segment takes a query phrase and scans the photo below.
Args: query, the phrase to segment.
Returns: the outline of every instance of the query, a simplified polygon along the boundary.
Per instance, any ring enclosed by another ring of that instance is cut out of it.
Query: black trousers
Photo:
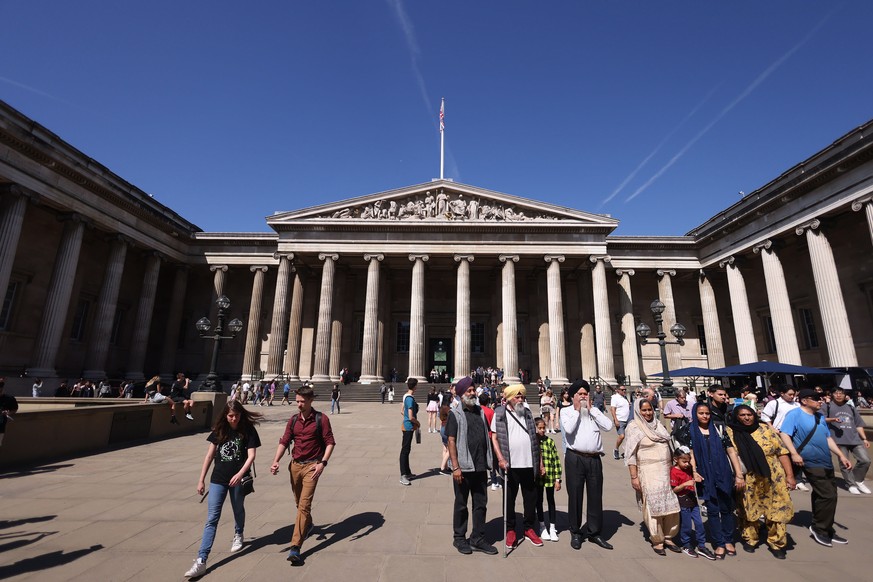
[[[566,487],[568,495],[568,506],[569,528],[572,534],[587,536],[599,535],[602,527],[602,507],[603,481],[602,462],[600,456],[595,457],[581,456],[568,450],[565,456]],[[588,498],[585,530],[581,526],[583,501],[586,487],[588,491]]]
[[[537,489],[537,497],[536,514],[538,522],[545,522],[545,517],[543,509],[543,502],[545,498],[547,503],[548,523],[554,527],[556,524],[556,514],[555,487],[550,487],[546,488],[543,484],[538,484]]]
[[[402,443],[399,460],[400,464],[400,470],[401,476],[411,475],[412,474],[409,463],[409,459],[412,441],[415,431],[402,431]]]
[[[469,512],[467,507],[468,497],[472,497],[472,528],[469,538],[470,543],[476,543],[484,541],[484,534],[486,517],[488,474],[485,470],[480,472],[462,472],[463,479],[460,485],[452,479],[454,486],[454,505],[453,522],[454,540],[465,540],[468,524]]]
[[[832,536],[835,531],[833,527],[837,505],[838,495],[835,483],[835,474],[833,469],[815,468],[804,468],[803,470],[812,489],[811,500],[813,519],[813,527],[821,534]]]
[[[506,517],[507,531],[515,530],[516,522],[515,505],[519,488],[522,494],[524,511],[523,520],[524,529],[534,529],[536,514],[536,485],[534,473],[532,468],[510,468],[507,473],[507,485],[504,490],[507,496],[507,513]]]

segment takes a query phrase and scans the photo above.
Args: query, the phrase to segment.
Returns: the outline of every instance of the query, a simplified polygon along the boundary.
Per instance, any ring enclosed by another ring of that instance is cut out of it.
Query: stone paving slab
[[[812,543],[805,528],[811,519],[809,493],[793,492],[797,515],[788,529],[794,544],[786,561],[777,561],[764,550],[714,563],[681,555],[656,556],[643,539],[641,520],[623,463],[605,457],[604,533],[616,548],[611,553],[586,543],[578,553],[569,549],[565,492],[556,493],[561,541],[536,548],[525,542],[506,558],[481,555],[462,556],[452,547],[451,514],[453,496],[450,477],[436,473],[442,450],[439,435],[423,432],[421,445],[413,444],[411,464],[419,476],[409,488],[398,484],[400,404],[347,403],[343,414],[330,417],[339,444],[317,490],[313,513],[317,527],[303,549],[305,565],[294,568],[285,560],[293,528],[294,505],[286,470],[273,477],[267,470],[292,407],[257,408],[267,416],[259,429],[263,445],[258,451],[256,493],[247,499],[246,547],[238,554],[229,554],[233,515],[227,502],[204,580],[289,580],[440,581],[485,577],[513,580],[558,580],[582,575],[588,580],[648,579],[669,581],[766,579],[821,580],[868,580],[873,567],[873,496],[853,496],[841,489],[837,523],[851,544],[827,549]],[[206,445],[205,432],[0,474],[0,580],[182,580],[198,549],[207,507],[194,492]],[[489,491],[487,536],[499,546],[502,533],[502,491]],[[613,433],[605,437],[611,447]]]

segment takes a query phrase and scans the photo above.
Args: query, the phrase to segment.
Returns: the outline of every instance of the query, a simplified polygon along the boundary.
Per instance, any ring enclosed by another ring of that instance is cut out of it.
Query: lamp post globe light
[[[225,295],[221,295],[216,301],[218,307],[217,322],[213,331],[211,320],[206,317],[201,318],[194,324],[201,338],[214,340],[209,374],[199,387],[199,391],[206,391],[221,392],[222,390],[216,371],[221,341],[227,339],[232,339],[243,329],[243,324],[239,319],[235,318],[225,324],[227,315],[226,310],[230,308],[231,302]]]
[[[657,343],[660,348],[660,353],[662,365],[662,387],[667,388],[672,387],[674,381],[670,378],[667,360],[666,345],[671,344],[684,345],[684,337],[686,333],[686,329],[681,323],[676,323],[670,327],[670,333],[676,338],[675,342],[666,340],[666,334],[663,328],[663,313],[666,307],[661,301],[657,299],[651,303],[650,307],[656,327],[656,333],[657,341],[652,343]],[[650,343],[648,339],[652,329],[642,321],[636,328],[636,332],[640,339],[640,343],[643,345]]]

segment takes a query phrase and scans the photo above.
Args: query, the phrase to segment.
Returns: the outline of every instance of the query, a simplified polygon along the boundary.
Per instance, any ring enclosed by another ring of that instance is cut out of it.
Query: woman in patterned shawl
[[[671,539],[678,533],[680,506],[670,484],[670,472],[672,461],[670,446],[670,435],[664,426],[655,419],[655,412],[651,403],[643,398],[638,398],[634,403],[635,412],[633,421],[627,427],[625,444],[626,464],[629,470],[632,488],[637,492],[637,500],[643,513],[644,520],[654,552],[662,556],[666,555],[665,547],[677,553],[682,551]]]
[[[734,410],[734,418],[729,431],[745,471],[746,489],[738,494],[738,518],[744,549],[752,553],[759,542],[759,518],[763,516],[767,529],[767,545],[777,559],[785,559],[785,548],[787,544],[786,524],[792,519],[794,512],[789,490],[795,488],[796,484],[790,460],[789,453],[774,430],[764,423],[760,423],[755,411],[747,405],[739,405]]]

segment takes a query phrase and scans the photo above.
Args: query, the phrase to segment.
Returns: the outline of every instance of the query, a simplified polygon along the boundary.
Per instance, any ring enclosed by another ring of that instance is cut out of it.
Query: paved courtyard
[[[481,555],[462,556],[452,547],[451,512],[453,494],[450,478],[436,473],[442,448],[438,435],[422,433],[422,445],[413,445],[411,464],[418,477],[409,488],[399,485],[400,405],[349,403],[341,415],[331,417],[338,445],[317,490],[314,508],[315,530],[303,548],[305,564],[294,568],[286,561],[294,506],[286,471],[275,477],[267,471],[291,407],[260,408],[267,416],[259,431],[264,445],[258,451],[256,493],[247,499],[246,547],[236,555],[228,552],[233,533],[232,513],[227,502],[204,580],[275,580],[441,581],[450,579],[567,580],[581,575],[585,580],[713,580],[869,580],[873,562],[873,496],[856,497],[841,489],[837,518],[840,533],[851,541],[847,546],[828,549],[814,544],[805,529],[810,521],[809,493],[793,492],[797,515],[788,529],[792,540],[788,560],[779,562],[763,549],[715,563],[682,555],[656,556],[643,539],[639,514],[624,464],[605,457],[605,536],[616,546],[612,553],[586,543],[578,553],[569,547],[565,492],[557,493],[560,542],[537,548],[525,542],[506,558]],[[203,433],[0,474],[0,580],[182,580],[199,547],[207,506],[194,491],[206,445]],[[488,534],[491,541],[502,539],[501,494],[489,491]],[[611,447],[614,433],[605,438]]]

